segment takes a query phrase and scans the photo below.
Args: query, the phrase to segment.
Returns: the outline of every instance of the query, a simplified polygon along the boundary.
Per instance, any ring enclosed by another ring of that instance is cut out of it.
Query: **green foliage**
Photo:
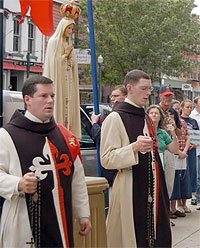
[[[94,12],[97,57],[100,53],[104,58],[103,79],[103,84],[116,84],[122,82],[123,78],[127,71],[136,68],[144,70],[151,75],[154,80],[159,79],[161,73],[173,76],[178,76],[182,72],[188,72],[192,69],[192,64],[190,60],[186,60],[182,55],[183,50],[192,54],[199,54],[200,32],[199,23],[196,17],[191,15],[193,4],[193,0],[125,0],[98,0],[93,2]],[[82,0],[83,10],[82,15],[86,17],[84,21],[87,21],[87,7],[86,0]],[[86,33],[86,23],[83,22],[83,29],[80,28],[80,33],[84,34],[84,37],[89,37]],[[88,48],[89,40],[86,38],[84,46]]]

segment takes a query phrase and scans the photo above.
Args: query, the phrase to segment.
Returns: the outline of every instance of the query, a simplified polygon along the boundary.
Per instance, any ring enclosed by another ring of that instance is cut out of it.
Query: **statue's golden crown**
[[[79,1],[75,0],[72,0],[67,3],[63,3],[60,8],[61,15],[66,18],[70,19],[74,19],[74,20],[78,18],[80,16],[81,12],[80,5],[79,6]]]

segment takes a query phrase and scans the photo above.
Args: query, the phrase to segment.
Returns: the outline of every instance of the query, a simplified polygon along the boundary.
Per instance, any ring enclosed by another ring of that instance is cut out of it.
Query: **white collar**
[[[47,123],[50,121],[48,120],[44,122],[35,116],[30,112],[27,110],[26,111],[24,116],[30,120],[34,122],[41,123]]]
[[[142,107],[137,105],[129,99],[127,98],[125,98],[125,102],[126,102],[138,108],[144,108]]]

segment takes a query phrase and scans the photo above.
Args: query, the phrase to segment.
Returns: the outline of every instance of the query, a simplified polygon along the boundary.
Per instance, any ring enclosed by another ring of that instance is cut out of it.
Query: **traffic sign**
[[[78,64],[91,64],[91,60],[90,49],[74,49],[74,51],[77,61]]]
[[[192,85],[190,84],[182,84],[182,90],[185,91],[192,91]]]

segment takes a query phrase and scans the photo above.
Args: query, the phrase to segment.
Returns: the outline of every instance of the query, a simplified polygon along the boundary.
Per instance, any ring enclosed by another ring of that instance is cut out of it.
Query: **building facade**
[[[19,0],[15,1],[11,0],[4,0],[4,17],[3,24],[4,22],[3,43],[3,89],[8,90],[21,91],[23,83],[28,76],[35,73],[42,73],[46,47],[49,37],[43,35],[37,27],[33,22],[29,13],[26,16],[23,23],[19,25],[19,21],[21,17],[21,11],[20,7]],[[84,75],[83,66],[79,65],[80,90],[80,94],[81,102],[93,102],[92,87],[92,83],[86,84],[85,86],[85,79]],[[53,17],[54,31],[62,17],[60,13],[60,6],[65,1],[61,0],[53,0]],[[77,29],[75,31],[73,40],[75,40]]]
[[[27,76],[34,73],[42,73],[42,65],[44,61],[44,50],[45,38],[39,30],[32,21],[30,15],[26,16],[24,21],[21,25],[19,22],[21,15],[19,1],[7,0],[4,3],[4,17],[3,24],[4,22],[3,43],[3,88],[5,89],[16,90],[21,91],[23,83]]]

